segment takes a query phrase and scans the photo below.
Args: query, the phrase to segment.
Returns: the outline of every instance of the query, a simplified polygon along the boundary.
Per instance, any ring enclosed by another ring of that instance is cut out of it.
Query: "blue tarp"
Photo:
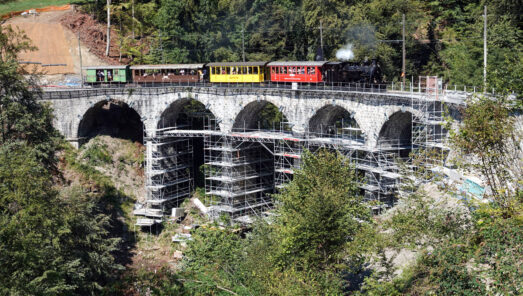
[[[471,195],[476,198],[481,199],[482,199],[485,191],[485,188],[481,186],[473,181],[467,178],[460,188],[460,192],[461,191],[468,195]]]

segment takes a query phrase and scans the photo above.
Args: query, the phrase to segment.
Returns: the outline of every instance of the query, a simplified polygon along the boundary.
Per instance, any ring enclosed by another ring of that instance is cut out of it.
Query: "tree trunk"
[[[109,56],[110,44],[110,25],[111,27],[110,18],[110,10],[111,0],[107,0],[107,40],[106,51],[105,55],[108,56]]]

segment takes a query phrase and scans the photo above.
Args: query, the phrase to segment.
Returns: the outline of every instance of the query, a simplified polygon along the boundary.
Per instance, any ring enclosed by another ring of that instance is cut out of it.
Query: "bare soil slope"
[[[32,41],[38,50],[31,52],[25,52],[20,55],[20,60],[28,62],[38,62],[44,64],[66,64],[66,66],[38,67],[40,70],[48,74],[69,74],[75,72],[74,64],[70,46],[63,28],[59,23],[53,22],[54,16],[62,14],[64,12],[47,12],[36,16],[28,16],[26,17],[20,16],[10,19],[6,23],[23,30]]]
[[[80,31],[82,62],[83,66],[118,64],[118,48],[115,40],[111,44],[111,57],[105,57],[105,26],[94,21],[89,16],[75,11],[71,10],[43,12],[35,16],[19,16],[9,19],[5,24],[24,30],[38,50],[21,54],[20,59],[24,61],[37,62],[44,64],[66,64],[66,66],[58,66],[36,67],[42,73],[47,74],[45,81],[49,83],[63,79],[64,74],[80,75],[80,63],[77,32]]]

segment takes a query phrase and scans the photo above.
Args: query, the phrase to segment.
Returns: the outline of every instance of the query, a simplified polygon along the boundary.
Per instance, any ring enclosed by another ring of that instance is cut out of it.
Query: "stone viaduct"
[[[442,101],[447,102],[452,115],[463,98],[425,93],[403,92],[382,92],[327,90],[308,90],[236,87],[209,87],[187,86],[183,87],[87,89],[44,92],[43,99],[51,103],[55,113],[55,127],[72,143],[78,147],[88,139],[100,134],[141,141],[146,137],[146,193],[143,206],[138,207],[134,213],[148,218],[137,221],[140,226],[156,224],[170,208],[179,206],[184,199],[190,197],[192,188],[205,185],[205,192],[212,200],[209,213],[227,213],[234,217],[244,217],[250,213],[261,211],[271,205],[271,194],[291,180],[295,169],[300,167],[301,143],[308,142],[343,150],[367,180],[358,184],[366,197],[392,203],[400,178],[393,159],[397,157],[408,158],[410,150],[439,143],[445,135],[440,125],[442,112],[438,114],[429,110],[442,110]],[[280,118],[288,124],[293,132],[266,124]],[[217,124],[212,130],[204,131],[204,121],[210,117]],[[440,138],[428,137],[427,131],[441,134]],[[204,167],[205,177],[199,176],[203,163],[210,168]],[[253,132],[261,127],[273,131]],[[437,139],[437,143],[425,139]],[[357,133],[345,135],[346,131]]]
[[[255,120],[263,106],[269,103],[274,104],[292,125],[292,131],[299,134],[312,129],[319,124],[328,124],[339,112],[348,111],[364,134],[367,147],[375,147],[381,137],[392,139],[410,136],[412,115],[417,116],[419,111],[412,107],[412,100],[423,96],[418,93],[384,93],[308,90],[193,87],[168,87],[170,88],[100,89],[91,89],[45,92],[43,99],[51,103],[55,113],[55,127],[64,135],[67,140],[78,146],[82,139],[91,133],[90,129],[101,120],[122,120],[122,118],[111,118],[110,113],[99,112],[107,102],[117,102],[126,109],[122,115],[133,119],[123,125],[142,123],[146,130],[153,130],[170,116],[176,117],[184,105],[192,100],[199,102],[214,115],[218,122],[220,130],[226,133],[241,127],[256,128]],[[454,106],[458,104],[448,98],[444,98]]]

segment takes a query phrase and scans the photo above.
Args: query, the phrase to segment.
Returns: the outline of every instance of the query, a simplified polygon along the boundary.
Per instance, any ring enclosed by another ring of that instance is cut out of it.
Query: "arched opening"
[[[278,107],[267,101],[258,101],[247,104],[237,116],[233,125],[233,130],[237,131],[260,130],[279,130],[282,128],[288,131],[288,120]]]
[[[197,100],[187,98],[175,101],[163,112],[158,123],[158,129],[175,127],[175,128],[183,130],[203,130],[205,129],[218,130],[219,128],[214,115],[207,107]],[[204,174],[202,165],[204,164],[204,140],[203,136],[196,135],[191,137],[190,140],[192,148],[192,157],[191,164],[193,171],[193,179],[195,187],[204,187],[205,183]]]
[[[131,140],[131,141],[143,143],[143,123],[138,113],[124,102],[113,100],[104,100],[96,104],[85,113],[79,125],[78,132],[78,138],[80,138],[80,146],[98,135],[106,135],[118,138]]]
[[[360,142],[364,142],[364,135],[356,121],[351,113],[342,107],[333,105],[327,105],[318,110],[315,114],[309,121],[309,132],[322,136],[332,137],[332,136],[350,139]]]
[[[397,150],[401,157],[407,157],[412,149],[412,121],[413,115],[409,112],[398,111],[391,115],[382,127],[379,134],[378,141],[378,145],[383,149]]]
[[[220,147],[214,154],[217,174],[209,184],[217,189],[210,191],[227,191],[227,194],[221,196],[221,203],[231,207],[231,216],[242,215],[247,212],[261,209],[271,203],[271,195],[274,191],[275,170],[274,159],[274,143],[264,143],[254,140],[248,135],[262,131],[289,130],[288,120],[277,106],[267,101],[255,101],[246,105],[236,117],[233,126],[233,131],[248,136],[244,139],[233,138],[221,140]],[[222,163],[227,165],[221,167]]]

